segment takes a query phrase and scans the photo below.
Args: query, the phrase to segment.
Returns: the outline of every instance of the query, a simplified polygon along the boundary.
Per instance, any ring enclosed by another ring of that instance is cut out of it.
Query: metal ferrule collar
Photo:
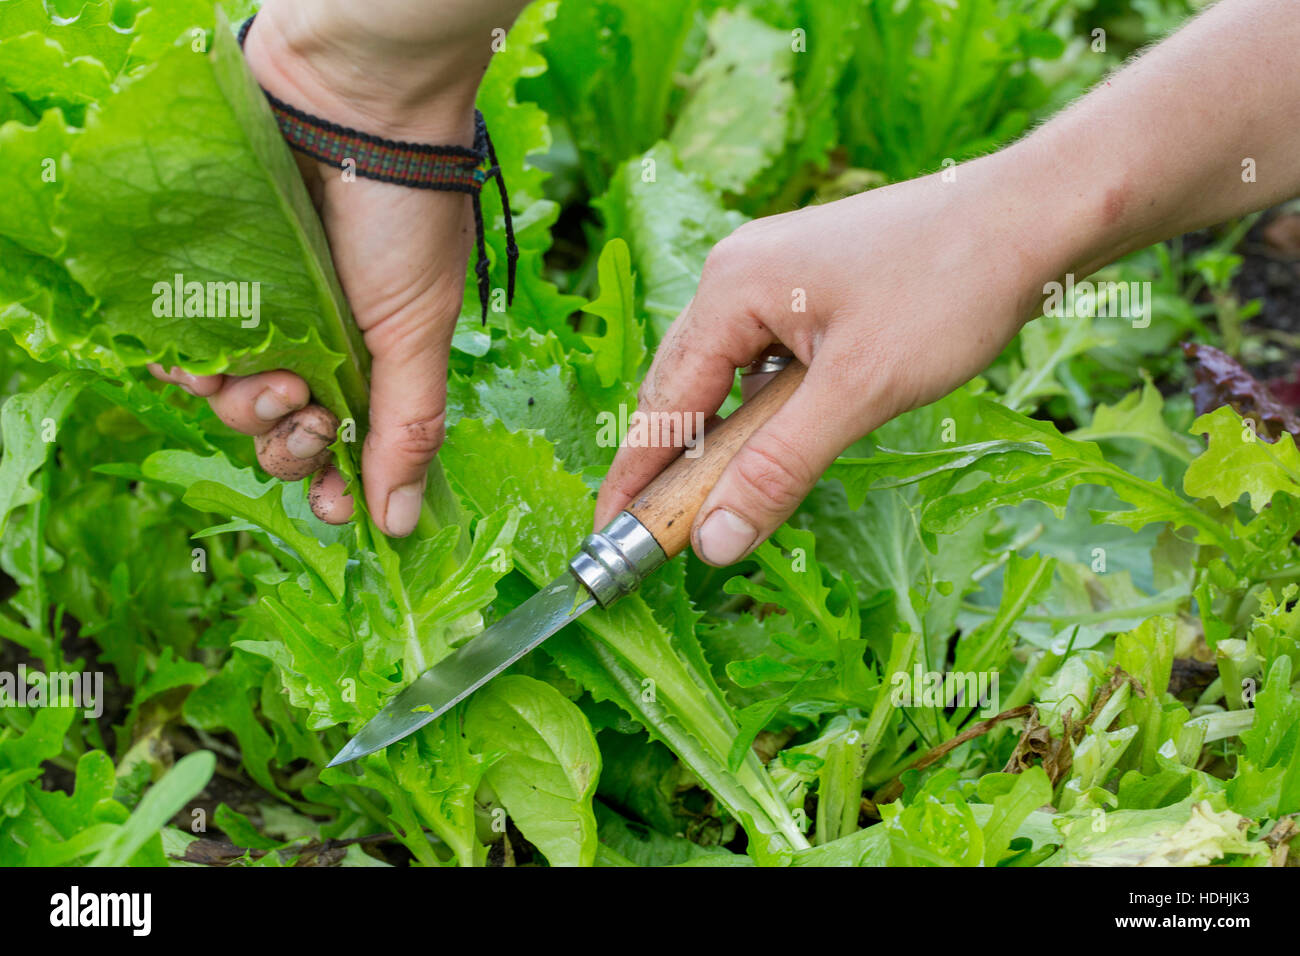
[[[624,510],[600,531],[590,535],[583,541],[579,554],[571,560],[569,568],[602,607],[607,607],[615,601],[636,589],[645,577],[666,561],[666,555],[653,536],[638,519]]]

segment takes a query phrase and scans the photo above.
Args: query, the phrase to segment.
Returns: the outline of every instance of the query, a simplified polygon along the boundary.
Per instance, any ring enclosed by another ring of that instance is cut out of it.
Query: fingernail
[[[268,422],[275,421],[294,410],[281,396],[272,389],[268,388],[261,392],[256,399],[253,406],[254,413],[260,420]]]
[[[385,517],[388,532],[391,536],[402,537],[410,534],[415,528],[419,518],[424,486],[424,481],[398,487],[390,492],[387,501]]]
[[[711,564],[722,566],[733,564],[747,553],[757,537],[757,530],[743,518],[723,508],[717,508],[706,518],[699,531],[698,538],[701,558]]]
[[[295,457],[299,459],[308,459],[317,455],[328,446],[330,440],[324,436],[299,426],[291,432],[285,442],[287,450]]]

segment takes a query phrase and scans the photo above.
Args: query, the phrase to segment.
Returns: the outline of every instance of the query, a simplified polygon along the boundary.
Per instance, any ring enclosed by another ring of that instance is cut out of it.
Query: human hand
[[[941,397],[985,368],[1041,304],[1045,285],[1071,272],[1084,277],[1129,251],[1285,200],[1300,191],[1300,127],[1288,121],[1300,99],[1300,73],[1292,70],[1300,27],[1289,0],[1239,0],[1217,4],[1026,138],[1008,148],[951,170],[835,202],[749,223],[716,247],[705,265],[697,294],[666,335],[640,392],[641,411],[715,413],[732,385],[734,370],[781,342],[810,368],[789,402],[744,445],[700,510],[691,533],[694,551],[707,562],[723,566],[743,558],[787,518],[840,451],[890,418]],[[623,448],[619,451],[599,493],[596,515],[598,528],[628,504],[678,451],[673,448]],[[792,311],[796,289],[806,294],[807,312]]]
[[[361,462],[362,481],[370,514],[385,534],[408,535],[418,522],[427,467],[443,441],[447,363],[473,237],[470,197],[462,193],[415,189],[360,177],[343,178],[340,170],[295,152],[304,180],[319,212],[343,290],[372,357],[370,419]],[[491,55],[492,30],[509,29],[521,0],[388,0],[363,6],[330,0],[309,4],[267,0],[245,42],[246,61],[261,84],[279,99],[321,118],[391,140],[471,146],[474,139],[474,97]],[[271,475],[292,481],[317,472],[311,496],[313,510],[324,520],[338,524],[351,518],[352,503],[327,451],[338,424],[332,413],[310,403],[308,386],[288,369],[247,376],[195,376],[153,367],[154,374],[207,398],[225,423],[257,438],[258,460]]]
[[[986,368],[1042,299],[1042,286],[1066,268],[1066,256],[1022,227],[1043,218],[1007,173],[1007,158],[999,155],[961,167],[955,182],[932,176],[746,224],[714,248],[706,262],[696,296],[667,332],[639,394],[641,412],[713,415],[727,396],[736,371],[780,343],[809,368],[793,397],[738,451],[699,511],[691,534],[694,551],[709,564],[726,565],[742,559],[791,514],[839,452],[893,416],[937,399]],[[681,449],[624,446],[618,453],[599,493],[595,523],[599,528],[636,497]],[[807,311],[794,311],[802,298]]]

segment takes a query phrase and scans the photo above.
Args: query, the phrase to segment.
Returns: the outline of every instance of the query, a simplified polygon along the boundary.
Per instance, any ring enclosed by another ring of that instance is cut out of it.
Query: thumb
[[[369,430],[362,453],[361,474],[368,509],[383,533],[397,537],[409,535],[418,523],[427,469],[444,438],[447,370],[451,342],[462,299],[470,240],[470,201],[462,193],[418,190],[362,178],[348,184],[336,177],[326,181],[322,213],[341,283],[372,358]]]
[[[402,537],[412,533],[419,519],[428,466],[439,450],[445,434],[447,368],[453,324],[442,320],[447,307],[417,300],[407,317],[395,317],[365,334],[373,358],[371,388],[370,427],[363,450],[362,476],[368,507],[381,529],[388,535]]]
[[[792,396],[736,453],[699,511],[692,531],[692,546],[699,558],[714,566],[735,564],[755,549],[789,517],[841,451],[854,441],[852,422],[841,422],[827,410],[845,407],[836,401],[814,366]]]

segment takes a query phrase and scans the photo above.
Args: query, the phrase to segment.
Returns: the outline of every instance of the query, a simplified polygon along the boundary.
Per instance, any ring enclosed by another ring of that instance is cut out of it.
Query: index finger
[[[771,333],[759,323],[738,323],[730,318],[734,305],[720,302],[703,287],[670,328],[658,350],[638,395],[637,415],[646,417],[648,442],[623,441],[599,490],[594,521],[598,530],[623,509],[697,436],[692,423],[714,416],[730,392],[736,369],[749,361],[772,341]]]

